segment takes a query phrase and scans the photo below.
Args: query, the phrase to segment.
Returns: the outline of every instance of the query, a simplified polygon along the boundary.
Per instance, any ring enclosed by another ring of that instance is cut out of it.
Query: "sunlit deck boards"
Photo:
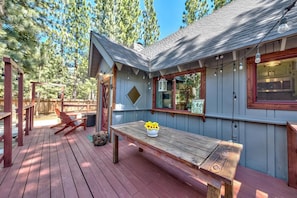
[[[206,193],[206,186],[202,184],[198,183],[191,187],[183,182],[187,176],[166,164],[153,158],[144,152],[141,153],[135,148],[124,141],[120,141],[120,163],[113,165],[112,158],[112,143],[101,147],[94,147],[87,138],[87,134],[93,133],[94,128],[87,128],[87,132],[80,129],[64,138],[63,133],[54,136],[54,131],[45,126],[44,128],[35,128],[30,134],[24,138],[24,146],[20,147],[16,147],[13,151],[13,166],[0,170],[0,197],[72,197],[70,198],[81,197],[85,198],[92,197],[205,197]],[[293,197],[297,195],[297,190],[287,186],[285,182],[261,174],[251,170],[240,167],[239,166],[234,187],[235,194],[239,197]],[[184,177],[180,180],[169,173],[173,173],[179,177]],[[192,180],[188,178],[189,183]]]

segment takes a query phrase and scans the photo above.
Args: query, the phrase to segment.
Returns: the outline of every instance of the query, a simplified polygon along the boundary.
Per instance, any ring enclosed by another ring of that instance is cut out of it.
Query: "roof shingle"
[[[264,42],[275,40],[279,38],[296,34],[297,30],[297,26],[294,22],[289,32],[279,35],[275,29],[264,38],[265,35],[281,17],[284,9],[292,3],[290,0],[275,1],[267,0],[235,0],[224,7],[184,28],[146,48],[139,52],[115,43],[97,34],[96,35],[99,41],[109,53],[114,61],[147,71],[157,71],[203,59],[220,54],[231,52],[235,50],[251,47],[256,45],[262,38]],[[297,20],[296,7],[294,7],[287,15],[292,22]]]

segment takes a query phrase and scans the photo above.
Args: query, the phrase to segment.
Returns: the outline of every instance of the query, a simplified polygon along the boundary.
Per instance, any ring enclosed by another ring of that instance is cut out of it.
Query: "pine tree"
[[[38,48],[39,56],[38,62],[33,69],[33,72],[30,73],[30,78],[35,81],[58,84],[63,84],[66,82],[70,82],[68,68],[65,63],[67,62],[65,56],[66,46],[66,42],[69,36],[66,30],[66,3],[70,3],[62,0],[44,0],[42,1],[37,1],[35,8],[39,11],[40,15],[39,21],[43,26],[43,32],[41,32],[42,38],[39,42],[40,42],[40,48]],[[60,89],[60,87],[57,88],[53,86],[49,87],[45,85],[43,86],[38,86],[37,90],[40,97],[43,98],[57,98],[57,89]]]
[[[92,20],[94,21],[94,27],[97,32],[110,38],[114,39],[116,34],[115,15],[116,14],[117,2],[116,0],[95,0],[95,6]]]
[[[207,0],[186,0],[185,5],[185,10],[187,10],[183,12],[183,22],[185,26],[186,26],[201,18],[207,14],[208,12],[208,7]]]
[[[24,0],[11,0],[9,1],[5,1],[4,8],[5,11],[3,15],[0,16],[0,23],[2,27],[0,31],[0,41],[1,45],[0,50],[0,56],[7,55],[9,56],[16,62],[25,69],[30,69],[36,62],[36,57],[37,53],[36,49],[38,45],[38,36],[41,29],[40,24],[37,23],[38,13],[34,8],[34,4],[32,2],[28,2]]]
[[[231,0],[214,0],[214,10],[216,10],[233,1]]]
[[[89,34],[90,30],[90,25],[89,6],[85,0],[76,0],[71,2],[68,6],[66,18],[66,23],[67,33],[69,37],[66,42],[66,51],[65,51],[67,63],[66,63],[68,67],[72,67],[74,69],[73,74],[72,89],[73,87],[72,94],[73,98],[77,98],[77,84],[80,83],[78,75],[79,75],[78,71],[78,67],[82,67],[85,69],[84,72],[85,74],[87,71],[87,64],[85,61],[88,57]],[[85,65],[82,64],[85,63]]]
[[[160,31],[160,27],[158,26],[158,22],[155,10],[153,5],[154,1],[155,0],[146,0],[144,1],[145,9],[142,13],[143,19],[142,27],[143,31],[142,34],[142,38],[144,46],[147,46],[152,44],[158,40],[159,39]]]
[[[231,0],[210,0],[212,1],[204,0],[186,0],[185,6],[185,10],[183,13],[183,19],[182,19],[184,26],[186,26],[201,18],[206,15],[209,14],[215,10],[216,10],[233,1]],[[210,2],[210,7],[208,4],[207,2]]]
[[[95,28],[94,29],[98,31],[98,33],[102,34],[117,42],[127,46],[130,46],[141,38],[141,34],[140,29],[141,25],[140,20],[141,12],[139,2],[139,0],[95,0],[95,10],[92,14]]]
[[[0,15],[2,15],[3,17],[4,13],[4,7],[5,1],[3,0],[1,1],[0,2]]]
[[[141,12],[139,2],[139,0],[120,0],[118,4],[117,3],[118,6],[116,14],[116,23],[118,28],[119,28],[116,34],[116,38],[119,42],[123,44],[123,45],[130,46],[137,41],[141,37],[140,34],[140,18]]]

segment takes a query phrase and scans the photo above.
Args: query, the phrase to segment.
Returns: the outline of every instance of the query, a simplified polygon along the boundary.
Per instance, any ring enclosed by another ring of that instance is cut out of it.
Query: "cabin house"
[[[259,171],[284,180],[288,180],[288,152],[287,123],[297,121],[297,8],[296,1],[287,0],[281,1],[259,0],[235,0],[224,7],[148,47],[128,48],[94,32],[90,33],[89,76],[98,78],[98,102],[96,126],[97,130],[109,130],[109,125],[139,120],[148,120],[157,121],[161,125],[219,139],[237,142],[243,144],[243,150],[241,154],[240,165]],[[283,25],[285,18],[290,26],[286,32],[283,28],[278,31],[279,25]]]

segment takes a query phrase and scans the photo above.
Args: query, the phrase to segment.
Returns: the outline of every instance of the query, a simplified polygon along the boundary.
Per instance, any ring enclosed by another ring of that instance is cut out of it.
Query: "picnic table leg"
[[[112,135],[113,133],[113,163],[118,163],[118,135],[116,135],[113,131]]]
[[[223,197],[228,198],[233,198],[233,182],[230,184],[225,183],[225,196]]]
[[[207,198],[217,198],[221,197],[220,189],[217,188],[209,184],[207,186]]]

